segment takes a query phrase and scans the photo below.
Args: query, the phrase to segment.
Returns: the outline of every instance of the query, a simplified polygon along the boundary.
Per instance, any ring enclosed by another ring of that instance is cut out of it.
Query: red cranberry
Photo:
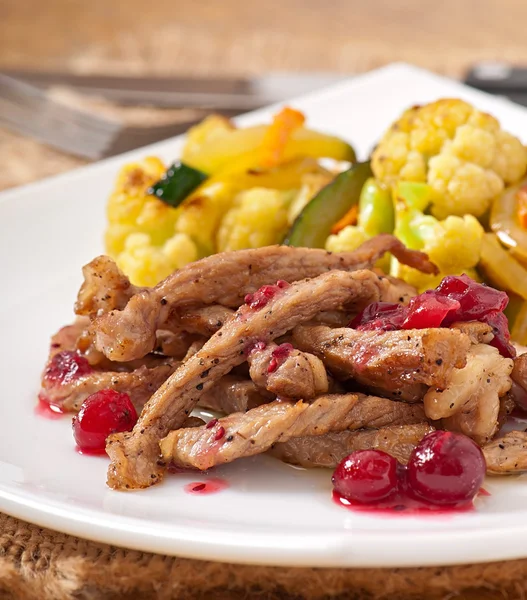
[[[272,373],[277,370],[278,366],[285,360],[294,349],[290,343],[283,343],[273,350],[268,368],[268,373]]]
[[[492,312],[478,319],[481,321],[491,326],[494,336],[490,344],[491,345],[497,348],[501,355],[507,358],[513,358],[517,355],[516,350],[510,342],[510,336],[507,317],[501,312]]]
[[[433,504],[440,505],[451,505],[465,503],[473,499],[477,493],[485,477],[486,465],[482,451],[476,443],[466,436],[446,431],[436,431],[424,437],[412,453],[408,465],[407,478],[410,489],[417,496]]]
[[[251,308],[255,310],[259,310],[268,304],[271,299],[280,291],[290,286],[288,283],[282,280],[279,280],[276,285],[264,285],[252,294],[247,294],[244,299],[245,303]]]
[[[80,450],[91,451],[104,450],[106,439],[110,434],[131,430],[137,421],[138,416],[128,394],[109,389],[105,389],[95,393],[85,399],[77,416],[73,418],[73,432],[75,440]]]
[[[406,308],[398,304],[383,302],[377,302],[369,305],[350,322],[350,327],[360,330],[378,330],[387,331],[400,329],[406,316]]]
[[[214,436],[214,440],[217,441],[221,439],[225,436],[225,428],[222,426],[220,426],[217,430]]]
[[[92,372],[92,369],[86,358],[75,352],[71,351],[63,351],[54,355],[45,370],[44,379],[49,383],[53,385],[65,384],[81,376]]]
[[[435,291],[430,290],[412,298],[409,303],[407,309],[407,315],[401,327],[403,329],[412,329],[435,328],[441,326],[446,316],[453,311],[457,310],[460,306],[459,302],[451,298],[438,296]]]
[[[396,490],[398,481],[397,472],[397,460],[386,453],[378,450],[362,450],[353,453],[341,461],[333,473],[332,481],[335,490],[346,499],[362,503],[376,502],[388,497]]]
[[[251,342],[246,345],[245,348],[245,352],[248,356],[252,354],[253,352],[257,352],[261,351],[265,349],[267,345],[266,342],[262,341],[254,341],[256,342]]]
[[[465,274],[460,276],[448,276],[444,278],[436,289],[436,293],[441,296],[447,296],[452,299],[457,300],[460,304],[459,309],[450,313],[444,324],[449,325],[457,321],[462,321],[479,320],[490,312],[496,311],[500,312],[504,310],[508,303],[508,297],[506,293],[477,282]]]

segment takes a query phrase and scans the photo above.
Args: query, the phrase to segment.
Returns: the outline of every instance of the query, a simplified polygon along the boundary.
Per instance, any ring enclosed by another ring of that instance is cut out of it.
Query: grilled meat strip
[[[443,328],[416,330],[402,330],[385,332],[377,331],[359,331],[348,328],[331,328],[306,324],[295,327],[292,338],[295,346],[305,351],[310,352],[321,358],[333,374],[343,379],[352,378],[362,385],[369,386],[395,394],[407,401],[421,399],[426,390],[419,385],[445,387],[450,373],[455,366],[464,367],[467,352],[471,344],[468,336],[456,330]],[[416,398],[416,393],[421,395]]]
[[[293,348],[290,344],[283,344],[279,346],[272,342],[263,348],[256,348],[248,354],[248,360],[250,367],[250,377],[259,388],[266,390],[277,396],[295,399],[309,400],[320,394],[327,393],[329,388],[328,377],[324,365],[321,360],[311,354],[302,352]]]
[[[133,295],[145,289],[134,286],[110,257],[103,255],[97,257],[82,268],[84,281],[80,288],[75,306],[75,314],[94,317],[100,312],[107,312],[115,309],[122,310]]]
[[[173,461],[177,466],[193,467],[203,470],[241,458],[266,452],[273,444],[298,437],[323,435],[329,432],[368,427],[381,427],[386,425],[423,422],[425,418],[422,407],[364,395],[322,395],[309,404],[299,400],[296,404],[278,400],[243,413],[235,413],[221,419],[212,427],[174,430],[159,443],[164,461]]]
[[[114,489],[125,489],[147,487],[154,484],[161,479],[164,473],[164,465],[158,464],[159,442],[171,429],[177,429],[199,400],[200,396],[233,368],[246,360],[248,351],[257,341],[267,343],[289,331],[298,324],[309,319],[322,310],[335,310],[347,304],[355,303],[365,305],[379,298],[383,289],[390,284],[370,271],[357,271],[353,272],[333,271],[309,280],[298,282],[286,288],[274,287],[274,294],[263,307],[253,308],[244,304],[231,319],[195,354],[184,362],[181,366],[157,391],[146,405],[132,432],[112,435],[108,438],[106,450],[112,460],[108,472],[108,484]]]
[[[171,311],[176,307],[188,305],[219,304],[228,307],[236,308],[241,305],[246,294],[254,292],[264,284],[273,284],[279,280],[291,282],[313,277],[335,269],[351,271],[370,266],[387,251],[391,251],[400,261],[427,272],[437,272],[436,268],[423,253],[409,250],[396,238],[386,234],[371,239],[353,253],[333,254],[322,250],[281,246],[272,246],[217,254],[188,265],[177,271],[154,288],[140,291],[131,298],[124,309],[107,311],[94,319],[92,326],[96,348],[113,360],[124,361],[143,356],[154,348],[156,330],[163,329]],[[85,296],[79,306],[91,305]],[[104,291],[98,290],[97,297],[104,296]],[[386,292],[391,293],[393,288],[387,285]],[[78,308],[78,314],[87,314]]]
[[[487,473],[492,475],[516,474],[527,470],[527,432],[519,431],[513,431],[508,433],[504,437],[494,440],[483,447],[483,451],[487,466]]]
[[[428,418],[435,420],[443,419],[443,424],[447,429],[464,433],[480,444],[484,444],[493,437],[497,430],[500,407],[500,398],[512,388],[510,374],[513,367],[513,360],[502,357],[494,347],[483,344],[472,345],[467,354],[466,367],[453,369],[448,382],[444,389],[430,388],[424,398],[424,406]]]
[[[360,450],[374,449],[383,451],[393,456],[402,464],[406,464],[413,450],[423,437],[435,429],[427,423],[412,424],[384,427],[378,430],[372,429],[353,431],[331,432],[321,436],[311,436],[295,438],[283,443],[277,443],[269,450],[270,454],[285,462],[307,468],[319,467],[334,468],[347,456],[353,452]]]
[[[268,392],[257,388],[253,381],[232,375],[225,375],[212,387],[199,398],[198,406],[227,414],[238,412],[244,412],[261,405],[274,400],[274,396]]]
[[[92,394],[103,389],[112,389],[119,392],[124,392],[128,394],[137,411],[140,412],[144,405],[155,391],[176,370],[178,363],[168,363],[150,368],[143,366],[133,371],[118,372],[106,371],[94,371],[57,385],[47,384],[44,376],[40,395],[48,402],[53,405],[59,406],[66,411],[78,411],[83,401]]]

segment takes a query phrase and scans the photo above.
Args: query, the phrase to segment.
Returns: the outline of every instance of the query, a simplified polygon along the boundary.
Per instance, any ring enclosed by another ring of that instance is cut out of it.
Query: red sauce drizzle
[[[280,291],[290,286],[286,281],[280,280],[274,285],[264,285],[255,292],[251,294],[247,294],[244,299],[244,301],[252,310],[258,310],[266,306],[274,296]]]
[[[35,407],[34,412],[39,416],[51,420],[55,420],[60,419],[66,414],[62,407],[58,405],[50,403],[43,394],[40,394],[38,398],[38,403]]]
[[[185,485],[184,490],[188,493],[194,495],[207,495],[219,492],[229,487],[228,481],[220,478],[215,478],[205,481],[207,482],[193,482]]]
[[[81,449],[78,445],[77,447],[76,445],[75,450],[78,454],[86,456],[102,456],[107,457],[107,455],[105,449]]]
[[[278,366],[284,362],[285,360],[294,349],[290,343],[283,343],[273,350],[271,355],[272,357],[267,370],[268,373],[272,373],[277,370]]]
[[[475,509],[472,502],[451,506],[438,506],[413,497],[405,493],[397,492],[385,500],[370,504],[364,504],[346,499],[333,489],[333,501],[338,505],[357,512],[368,512],[377,515],[396,516],[437,515],[441,515],[470,512]]]

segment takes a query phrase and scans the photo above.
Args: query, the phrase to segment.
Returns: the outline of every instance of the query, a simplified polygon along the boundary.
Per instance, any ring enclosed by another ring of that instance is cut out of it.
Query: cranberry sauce
[[[229,487],[229,485],[227,481],[223,479],[219,478],[208,479],[206,482],[193,482],[185,485],[184,490],[188,493],[194,495],[207,495],[219,492]]]
[[[44,394],[39,394],[38,399],[38,404],[36,405],[34,410],[37,415],[47,419],[54,420],[62,418],[65,414],[65,412],[61,406],[51,403],[47,399]]]
[[[281,365],[294,349],[290,343],[283,343],[278,346],[272,351],[271,358],[267,371],[271,373],[275,372],[280,365]]]
[[[397,515],[412,516],[417,516],[429,514],[438,515],[467,512],[474,510],[473,501],[462,504],[447,506],[439,506],[414,497],[406,493],[398,491],[393,495],[384,500],[374,503],[366,504],[349,500],[340,494],[335,490],[333,490],[332,500],[338,505],[357,512],[365,512],[389,516]]]
[[[363,511],[384,511],[413,513],[418,512],[446,512],[470,510],[474,498],[480,489],[485,476],[486,464],[481,450],[469,437],[445,431],[436,431],[424,437],[412,452],[407,466],[400,465],[392,456],[377,450],[369,450],[354,452],[343,460],[336,468],[332,479],[334,487],[333,497],[335,502],[347,507]]]
[[[404,329],[420,329],[424,328],[447,327],[454,323],[478,320],[491,326],[495,337],[491,343],[504,357],[513,357],[517,354],[510,342],[507,320],[503,312],[508,303],[508,297],[506,293],[476,282],[466,275],[445,277],[436,289],[427,291],[412,298],[407,306],[382,302],[374,303],[368,306],[350,323],[350,327],[360,330],[377,330],[386,331]]]
[[[81,376],[92,372],[92,368],[86,358],[75,352],[71,351],[63,351],[54,355],[46,367],[43,377],[43,384],[51,386],[65,384]]]
[[[278,292],[290,286],[290,284],[280,279],[275,285],[264,285],[255,292],[251,294],[247,294],[244,299],[244,301],[252,310],[259,310],[267,305],[272,298],[276,296]]]

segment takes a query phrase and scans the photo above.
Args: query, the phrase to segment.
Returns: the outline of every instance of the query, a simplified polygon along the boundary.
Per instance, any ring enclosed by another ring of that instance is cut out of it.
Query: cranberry
[[[350,327],[360,330],[372,330],[376,329],[386,331],[395,330],[400,329],[406,316],[406,308],[398,304],[383,302],[377,302],[369,305],[350,322]]]
[[[86,358],[75,352],[71,351],[64,351],[55,354],[47,366],[44,375],[44,379],[49,383],[53,385],[58,385],[65,384],[81,376],[92,372],[92,369]]]
[[[104,450],[107,437],[111,434],[131,430],[137,421],[138,416],[128,394],[109,389],[105,389],[95,393],[85,399],[77,416],[73,418],[73,432],[75,440],[80,450],[91,451]]]
[[[266,342],[262,341],[254,341],[256,342],[251,342],[247,344],[245,348],[245,352],[248,356],[255,352],[257,352],[261,351],[265,349],[267,345]]]
[[[486,465],[482,451],[476,443],[466,436],[446,431],[436,431],[424,437],[412,453],[408,464],[407,479],[410,490],[417,496],[433,504],[440,505],[452,505],[465,503],[473,499],[477,493],[485,477]]]
[[[510,342],[510,335],[508,327],[508,321],[503,312],[492,312],[478,319],[481,321],[491,326],[494,336],[490,344],[491,345],[497,348],[501,355],[507,358],[514,358],[516,355],[516,350]]]
[[[332,481],[335,490],[342,496],[347,499],[362,503],[368,503],[380,501],[392,494],[397,489],[398,479],[397,462],[395,458],[380,450],[362,450],[353,453],[341,461],[333,473]]]
[[[280,291],[290,286],[288,283],[282,280],[279,280],[276,285],[264,285],[252,294],[247,294],[244,299],[245,303],[251,308],[255,310],[259,310],[268,304],[271,299]]]
[[[225,436],[225,429],[224,427],[220,425],[220,426],[217,430],[214,436],[214,440],[217,441],[221,439]]]
[[[457,321],[464,321],[479,320],[490,312],[496,311],[500,312],[504,310],[508,303],[508,298],[507,294],[473,280],[465,274],[460,276],[448,276],[444,278],[436,289],[436,293],[441,296],[446,296],[452,299],[457,300],[460,304],[459,309],[450,313],[443,324],[447,326]]]
[[[440,327],[449,313],[456,310],[460,307],[460,303],[456,300],[446,297],[438,296],[435,291],[430,290],[412,298],[408,305],[406,318],[401,327],[403,329],[420,329],[432,327]]]
[[[294,349],[290,343],[283,343],[273,350],[268,368],[268,373],[273,373],[278,367],[289,355]]]

